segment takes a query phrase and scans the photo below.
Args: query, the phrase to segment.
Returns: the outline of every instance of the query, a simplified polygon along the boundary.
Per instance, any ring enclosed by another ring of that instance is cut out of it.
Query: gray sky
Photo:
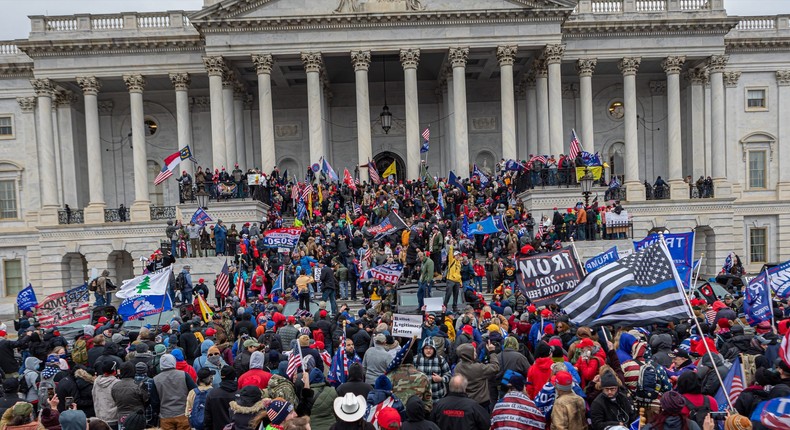
[[[0,40],[26,38],[29,31],[29,24],[28,15],[71,15],[77,13],[113,13],[125,11],[135,11],[142,12],[176,10],[198,10],[202,5],[204,0],[0,0],[3,12],[0,18]],[[730,15],[755,15],[790,14],[790,0],[725,0],[725,5]]]

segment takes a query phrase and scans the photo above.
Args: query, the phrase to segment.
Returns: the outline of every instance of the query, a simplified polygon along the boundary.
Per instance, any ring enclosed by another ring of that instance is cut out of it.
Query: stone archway
[[[62,282],[63,286],[66,290],[83,284],[88,280],[88,268],[87,261],[84,255],[78,252],[69,252],[64,255],[61,261],[61,266]]]
[[[624,156],[625,152],[624,143],[619,141],[610,145],[607,152],[607,158],[606,160],[609,165],[608,174],[608,183],[613,177],[617,176],[621,184],[624,183]]]
[[[400,181],[404,180],[406,173],[405,161],[398,155],[389,151],[385,151],[378,154],[374,157],[374,162],[379,175],[382,175],[382,180],[387,179],[383,177],[384,171],[391,165],[393,161],[396,163],[396,171],[397,169],[396,180]]]
[[[107,264],[107,269],[110,273],[110,275],[116,285],[120,285],[125,280],[132,279],[134,276],[134,261],[130,253],[124,250],[115,250],[108,255]]]
[[[494,170],[496,166],[496,159],[493,153],[487,150],[483,150],[478,153],[474,159],[474,163],[479,169],[485,173],[490,176],[494,173]]]

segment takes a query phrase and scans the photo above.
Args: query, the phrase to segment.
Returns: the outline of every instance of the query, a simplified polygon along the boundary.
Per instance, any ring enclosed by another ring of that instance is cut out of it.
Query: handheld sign
[[[397,337],[406,337],[421,336],[422,330],[422,315],[393,314],[393,319],[392,336]]]
[[[519,271],[517,275],[518,286],[529,300],[537,306],[541,306],[551,304],[572,290],[582,279],[581,272],[570,248],[565,248],[552,252],[517,258],[517,264]]]

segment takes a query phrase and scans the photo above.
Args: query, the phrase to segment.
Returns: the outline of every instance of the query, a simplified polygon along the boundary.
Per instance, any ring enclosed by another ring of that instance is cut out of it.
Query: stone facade
[[[715,272],[727,253],[735,250],[753,271],[763,263],[751,260],[754,246],[764,236],[764,261],[790,259],[790,152],[778,142],[790,133],[786,112],[790,109],[790,29],[787,15],[741,18],[728,16],[721,0],[421,0],[207,0],[200,11],[32,17],[28,39],[0,43],[0,127],[10,118],[12,133],[0,136],[0,181],[9,181],[15,207],[0,220],[0,264],[0,283],[16,260],[23,264],[22,280],[50,293],[78,283],[85,268],[109,269],[122,277],[163,239],[163,220],[150,220],[178,202],[175,180],[154,188],[152,181],[164,158],[188,143],[202,167],[277,167],[298,175],[324,155],[336,169],[350,168],[384,154],[401,159],[406,180],[418,176],[420,133],[429,126],[432,132],[427,162],[433,175],[462,172],[473,163],[491,169],[501,157],[523,159],[534,153],[557,154],[567,151],[570,131],[576,129],[585,150],[599,152],[611,166],[606,175],[624,175],[637,237],[656,226],[678,231],[698,229],[697,254],[705,250],[704,272]],[[522,197],[536,213],[578,201],[578,190],[529,192]],[[689,200],[684,177],[712,176],[716,185],[715,199]],[[644,181],[652,182],[660,175],[672,186],[671,200],[645,202]],[[57,211],[68,204],[86,224],[59,225]],[[131,224],[113,224],[111,210],[123,204],[130,209]],[[378,123],[385,102],[394,116],[387,134]],[[256,220],[258,208],[236,213],[236,220]],[[14,296],[2,287],[0,296]]]

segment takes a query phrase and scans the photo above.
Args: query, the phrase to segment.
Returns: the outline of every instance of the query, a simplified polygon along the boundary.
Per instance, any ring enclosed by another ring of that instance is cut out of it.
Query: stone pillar
[[[598,60],[594,58],[586,58],[577,60],[576,68],[581,82],[579,87],[580,93],[581,132],[579,137],[581,140],[582,146],[587,145],[589,151],[594,152],[594,131],[593,108],[592,85],[592,77]]]
[[[790,149],[787,145],[779,146],[778,164],[780,167],[777,188],[777,195],[780,200],[786,200],[790,199],[790,168],[786,168],[790,165]],[[790,118],[790,70],[781,70],[776,72],[776,79],[778,87],[778,118]],[[790,123],[786,121],[779,121],[779,136],[786,136],[790,135]]]
[[[192,128],[188,92],[191,81],[190,73],[170,73],[169,77],[174,88],[176,99],[176,109],[177,129],[178,149],[180,150],[189,145],[191,153],[196,157],[194,144],[192,146]],[[194,168],[192,160],[182,160],[180,166],[180,170],[186,171],[194,179]]]
[[[727,179],[726,162],[725,104],[723,78],[723,73],[729,57],[725,55],[716,55],[709,57],[708,66],[711,88],[711,146],[712,173],[714,184],[714,197],[729,197],[732,191],[731,185]]]
[[[56,162],[60,170],[58,180],[62,188],[62,205],[68,204],[72,208],[82,208],[88,203],[84,197],[88,190],[82,193],[78,190],[80,179],[76,164],[76,155],[72,117],[72,105],[77,103],[77,97],[70,91],[63,89],[58,89],[55,94],[53,116],[53,131],[55,139],[56,155]]]
[[[225,125],[225,117],[223,99],[223,91],[222,84],[225,65],[224,60],[220,55],[213,57],[204,57],[203,61],[209,77],[211,122],[212,168],[211,174],[213,174],[213,169],[217,169],[227,164],[226,154]]]
[[[37,103],[37,98],[32,96],[27,97],[18,97],[17,101],[20,107],[22,114],[22,118],[24,142],[23,141],[19,148],[27,153],[35,154],[37,150],[36,125],[35,111]],[[33,220],[27,218],[26,214],[35,213],[39,207],[40,203],[40,193],[34,191],[24,195],[25,207],[24,211],[20,210],[19,214],[32,224]],[[40,173],[37,166],[33,165],[25,169],[24,178],[27,184],[33,184],[40,183],[39,177]],[[22,187],[22,181],[18,184]],[[21,207],[23,202],[19,202]]]
[[[682,164],[683,160],[681,137],[681,114],[680,91],[680,74],[685,60],[685,56],[673,56],[663,59],[662,67],[667,75],[667,119],[668,173],[671,199],[687,199],[689,195],[688,190],[688,185],[684,183]]]
[[[445,114],[447,116],[447,120],[443,122],[446,132],[444,133],[446,136],[444,148],[447,154],[447,165],[442,171],[449,171],[455,169],[456,152],[454,147],[455,141],[454,105],[454,91],[453,87],[452,72],[451,67],[447,70],[443,71],[445,78],[445,84],[447,91]]]
[[[637,119],[636,74],[642,58],[634,57],[625,57],[617,64],[623,76],[624,96],[625,153],[624,164],[626,195],[628,201],[645,201],[645,189],[639,178],[639,165]]]
[[[233,106],[235,130],[236,155],[238,164],[243,172],[245,172],[253,165],[248,165],[246,157],[246,143],[244,137],[244,128],[243,113],[244,107],[243,103],[245,92],[244,86],[237,81],[233,89]]]
[[[525,76],[524,82],[526,97],[526,141],[527,145],[526,152],[522,158],[523,159],[529,160],[528,155],[537,153],[538,141],[538,115],[537,108],[538,104],[536,88],[536,80],[534,72],[530,71]]]
[[[259,109],[261,165],[261,170],[267,174],[273,170],[276,164],[275,142],[273,118],[271,78],[271,73],[273,65],[273,57],[269,54],[252,55],[253,64],[255,64],[258,78],[258,87]]]
[[[77,77],[77,82],[83,91],[86,127],[85,133],[88,170],[89,204],[85,209],[84,216],[85,224],[96,224],[104,222],[104,210],[106,206],[104,198],[103,186],[102,151],[101,147],[98,102],[97,96],[101,86],[100,82],[96,77],[90,76]]]
[[[371,60],[371,51],[358,50],[351,52],[351,60],[355,71],[356,93],[357,138],[358,144],[358,160],[357,164],[360,166],[366,166],[373,156],[372,147],[370,110],[368,72]],[[361,182],[369,181],[368,169],[360,167],[359,172],[359,178]]]
[[[692,178],[695,182],[701,176],[706,176],[705,161],[705,126],[704,107],[705,103],[704,86],[706,78],[706,71],[702,68],[696,68],[688,71],[687,78],[690,82],[690,99],[689,108],[691,125],[690,128],[690,137],[692,148]]]
[[[130,209],[131,221],[150,221],[150,199],[149,195],[147,153],[145,134],[143,99],[143,90],[146,83],[145,79],[142,75],[137,74],[133,75],[124,75],[123,79],[130,93],[131,128],[132,136],[134,180],[135,199]]]
[[[462,178],[469,177],[469,154],[468,135],[465,68],[469,53],[469,47],[457,47],[450,49],[449,56],[452,66],[453,79],[454,137],[455,164],[453,169],[456,175]]]
[[[550,140],[550,153],[557,157],[564,152],[563,138],[565,133],[563,129],[562,99],[561,64],[565,46],[558,43],[557,45],[547,45],[544,51],[544,55],[548,68],[548,76],[549,74],[548,87],[549,120]]]
[[[227,164],[220,166],[220,170],[224,167],[229,174],[234,170],[234,164],[238,162],[237,148],[236,143],[236,130],[234,106],[234,89],[236,81],[235,73],[226,68],[223,75],[222,88],[222,96],[224,119],[225,151]]]
[[[537,143],[535,155],[549,155],[551,151],[550,140],[549,111],[548,80],[548,71],[544,59],[535,59],[533,66],[536,80],[537,112]]]
[[[324,155],[324,130],[322,114],[322,105],[321,101],[322,95],[322,85],[320,79],[320,72],[323,66],[322,57],[321,53],[312,52],[300,54],[307,76],[308,104],[309,138],[310,164],[317,163]]]
[[[518,48],[516,45],[497,46],[497,57],[500,68],[501,96],[501,114],[502,136],[502,157],[506,160],[518,158],[516,134],[516,124],[513,73],[513,66]]]
[[[38,150],[41,203],[42,208],[40,213],[39,222],[45,225],[56,225],[58,221],[57,213],[58,207],[58,201],[56,168],[52,113],[54,90],[54,85],[48,78],[30,80],[36,95],[38,108],[37,112],[38,122]]]
[[[417,69],[420,57],[420,49],[401,49],[400,54],[400,59],[404,72],[405,101],[406,121],[406,157],[407,179],[412,180],[418,179],[420,174],[420,150],[422,141],[421,136],[419,117],[419,106],[417,76]]]
[[[740,197],[742,191],[747,179],[746,172],[742,167],[743,160],[734,154],[742,153],[742,147],[739,142],[738,131],[738,123],[737,118],[742,114],[744,107],[744,94],[738,87],[738,82],[741,76],[741,71],[730,71],[723,72],[723,77],[725,88],[726,122],[725,135],[727,136],[726,151],[728,155],[726,158],[727,162],[727,177],[732,189],[732,195]],[[771,156],[769,159],[769,164],[765,168],[769,168]]]

